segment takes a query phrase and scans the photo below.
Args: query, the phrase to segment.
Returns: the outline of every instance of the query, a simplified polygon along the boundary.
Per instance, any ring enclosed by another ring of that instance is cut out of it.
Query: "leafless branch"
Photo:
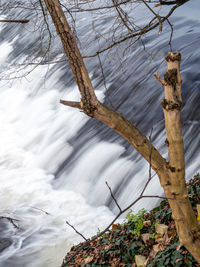
[[[51,214],[39,208],[31,206],[28,206],[31,208],[42,212],[46,214],[47,215],[51,215]]]
[[[117,45],[118,45],[131,38],[135,38],[134,37],[143,35],[154,29],[158,26],[160,25],[160,22],[153,22],[155,21],[155,17],[150,23],[151,24],[147,25],[141,29],[138,30],[128,34],[122,37],[117,41],[114,41],[113,43],[106,47],[98,51],[94,54],[90,55],[86,55],[82,57],[85,58],[90,58],[95,57],[99,54],[104,52],[112,48]],[[172,7],[168,14],[164,17],[162,17],[161,22],[161,23],[162,23],[167,20],[176,9],[177,7],[178,9],[179,5],[174,5],[176,6]]]
[[[79,230],[78,232],[76,228],[67,221],[66,222],[67,226],[68,225],[79,235],[86,241],[88,240],[79,232]]]
[[[2,20],[1,18],[0,22],[14,23],[20,23],[24,24],[29,22],[30,21],[25,19],[23,20],[16,20],[4,19]]]
[[[80,102],[72,101],[60,100],[60,103],[67,106],[75,108],[81,109],[81,105]]]
[[[9,217],[5,216],[0,216],[0,221],[1,219],[5,219],[8,220],[16,229],[20,229],[19,228],[17,224],[15,224],[15,221],[19,221],[20,220]]]
[[[154,75],[157,80],[164,86],[168,85],[167,84],[166,81],[161,78],[158,74],[157,71]]]
[[[115,198],[111,188],[108,184],[106,180],[106,184],[109,189],[111,196],[113,199],[115,203],[119,209],[120,212],[122,212],[122,210],[117,201],[116,198]]]

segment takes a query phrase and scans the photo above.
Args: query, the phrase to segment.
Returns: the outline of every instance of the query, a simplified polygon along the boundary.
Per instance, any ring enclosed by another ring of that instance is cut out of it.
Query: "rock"
[[[0,238],[0,252],[1,252],[12,244],[12,240],[8,238]]]
[[[146,265],[146,257],[141,255],[135,255],[135,259],[136,265],[138,267],[142,267]]]
[[[162,235],[166,234],[168,230],[168,226],[163,224],[158,224],[156,227],[156,233],[160,235]]]

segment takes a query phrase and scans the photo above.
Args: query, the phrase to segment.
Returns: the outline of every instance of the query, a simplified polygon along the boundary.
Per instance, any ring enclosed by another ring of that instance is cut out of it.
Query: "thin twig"
[[[0,221],[2,219],[6,219],[7,220],[17,229],[19,229],[19,226],[14,223],[14,221],[20,221],[20,220],[5,216],[0,216]]]
[[[30,21],[26,19],[22,20],[12,20],[6,19],[2,20],[1,18],[0,22],[14,23],[20,23],[24,24],[29,22]]]
[[[51,215],[51,214],[39,208],[31,206],[29,206],[30,208],[38,210],[46,214],[47,215]]]
[[[155,23],[151,22],[154,24],[148,25],[147,25],[141,29],[132,33],[130,33],[124,36],[121,36],[119,40],[114,42],[110,45],[106,47],[101,50],[98,51],[94,54],[86,56],[83,56],[83,58],[90,58],[95,57],[99,54],[104,52],[112,48],[117,45],[118,45],[127,40],[134,37],[143,35],[156,28],[156,27],[161,24],[159,22]],[[161,22],[162,23],[170,17],[175,10],[175,9],[179,7],[179,5],[178,4],[171,8],[171,9],[168,14],[164,17],[162,17]]]
[[[151,12],[155,15],[159,22],[160,27],[159,28],[158,34],[159,36],[162,31],[162,21],[160,16],[155,12],[154,11],[146,2],[147,1],[143,0],[142,1]]]
[[[79,235],[86,241],[89,239],[87,239],[83,236],[84,235],[79,232],[79,230],[78,232],[76,228],[67,221],[66,222],[67,226],[68,225]]]
[[[107,99],[110,104],[112,108],[114,108],[111,101],[110,100],[108,93],[108,89],[106,83],[106,79],[104,73],[103,66],[101,61],[100,54],[96,55],[98,56],[99,63],[103,79],[104,86],[106,91]]]
[[[106,184],[109,189],[111,196],[113,199],[118,208],[119,208],[120,212],[122,211],[122,210],[115,197],[114,196],[114,195],[111,188],[108,184],[106,180]]]
[[[167,20],[168,24],[170,25],[171,29],[170,39],[168,44],[170,45],[170,50],[172,53],[172,44],[173,30],[173,26],[170,22],[168,18]]]

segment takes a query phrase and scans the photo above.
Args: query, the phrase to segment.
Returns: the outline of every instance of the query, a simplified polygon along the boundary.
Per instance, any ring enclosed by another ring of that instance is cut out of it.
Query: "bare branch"
[[[155,16],[158,20],[159,21],[159,25],[160,25],[158,34],[160,34],[162,31],[162,24],[161,17],[155,12],[154,11],[146,2],[147,1],[143,0],[142,1],[147,7]]]
[[[81,109],[81,105],[80,102],[72,101],[60,100],[60,103],[67,106],[75,108]]]
[[[91,55],[86,55],[82,57],[84,58],[90,58],[95,57],[99,54],[104,52],[112,48],[117,45],[118,45],[131,38],[135,38],[134,37],[143,35],[154,29],[161,24],[159,22],[155,23],[155,18],[149,23],[151,24],[147,25],[141,29],[137,30],[139,31],[135,31],[132,33],[130,33],[122,37],[122,35],[119,40],[114,42],[110,45],[106,47],[101,50],[97,51],[96,53]],[[161,23],[162,23],[168,19],[176,9],[177,7],[178,9],[179,5],[175,5],[175,6],[171,8],[171,9],[167,15],[161,19]]]
[[[67,226],[68,225],[79,235],[86,241],[89,239],[86,239],[79,231],[78,232],[76,228],[67,221],[66,222]]]
[[[18,225],[15,224],[15,221],[20,221],[20,220],[5,216],[0,216],[0,221],[2,219],[6,219],[7,220],[17,229],[19,229]]]
[[[122,212],[122,210],[117,201],[116,198],[115,198],[111,188],[108,184],[106,180],[106,184],[109,189],[111,196],[113,199],[118,208],[119,208],[120,212]]]
[[[24,24],[29,22],[30,21],[25,19],[23,20],[16,20],[2,19],[4,20],[0,19],[0,22],[15,23],[20,23]]]
[[[166,86],[167,85],[166,81],[161,78],[158,74],[157,71],[154,75],[159,82],[164,86]]]

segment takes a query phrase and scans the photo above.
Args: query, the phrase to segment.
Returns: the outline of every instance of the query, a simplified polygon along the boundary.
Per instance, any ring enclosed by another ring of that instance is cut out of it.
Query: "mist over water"
[[[0,60],[2,68],[0,89],[0,215],[16,219],[17,228],[6,219],[0,219],[0,267],[52,267],[59,266],[67,250],[82,239],[65,223],[66,219],[87,237],[94,235],[98,230],[103,228],[110,222],[117,210],[105,184],[106,180],[112,188],[121,206],[124,207],[136,198],[148,177],[149,166],[132,148],[128,143],[110,129],[78,111],[59,104],[59,99],[78,100],[80,95],[73,81],[71,72],[66,62],[48,65],[39,65],[25,78],[9,80],[13,73],[5,70],[12,65],[16,71],[18,65],[30,58],[40,60],[42,53],[38,32],[33,33],[34,23],[27,26],[18,25],[14,27],[1,24],[0,41]],[[98,97],[109,106],[111,105],[148,135],[153,126],[152,142],[165,157],[167,157],[167,149],[164,144],[165,138],[163,115],[160,102],[163,97],[163,90],[153,76],[156,70],[162,76],[167,68],[163,58],[169,50],[168,44],[170,33],[170,25],[164,25],[164,31],[159,37],[156,30],[144,37],[145,52],[140,42],[129,48],[124,60],[121,56],[124,45],[101,57],[108,90],[105,89],[98,60],[96,58],[85,61]],[[200,20],[196,11],[200,6],[197,0],[180,7],[170,20],[174,25],[173,50],[179,50],[182,54],[183,104],[183,132],[186,156],[186,174],[188,179],[199,170],[200,134],[200,76],[199,72],[200,52],[200,36],[199,32]],[[77,25],[83,51],[92,53],[99,49],[95,45],[88,19],[81,14]],[[162,194],[156,175],[147,189],[147,194]],[[134,211],[144,207],[150,210],[158,201],[145,199],[133,207]],[[109,21],[105,13],[95,21],[100,32],[104,32]],[[54,51],[48,56],[54,60],[59,54],[60,43],[54,42]],[[33,69],[31,65],[14,75],[20,75]],[[30,20],[34,20],[34,14],[30,12],[25,14]],[[10,10],[10,16],[17,12]],[[87,42],[92,43],[88,49]]]

